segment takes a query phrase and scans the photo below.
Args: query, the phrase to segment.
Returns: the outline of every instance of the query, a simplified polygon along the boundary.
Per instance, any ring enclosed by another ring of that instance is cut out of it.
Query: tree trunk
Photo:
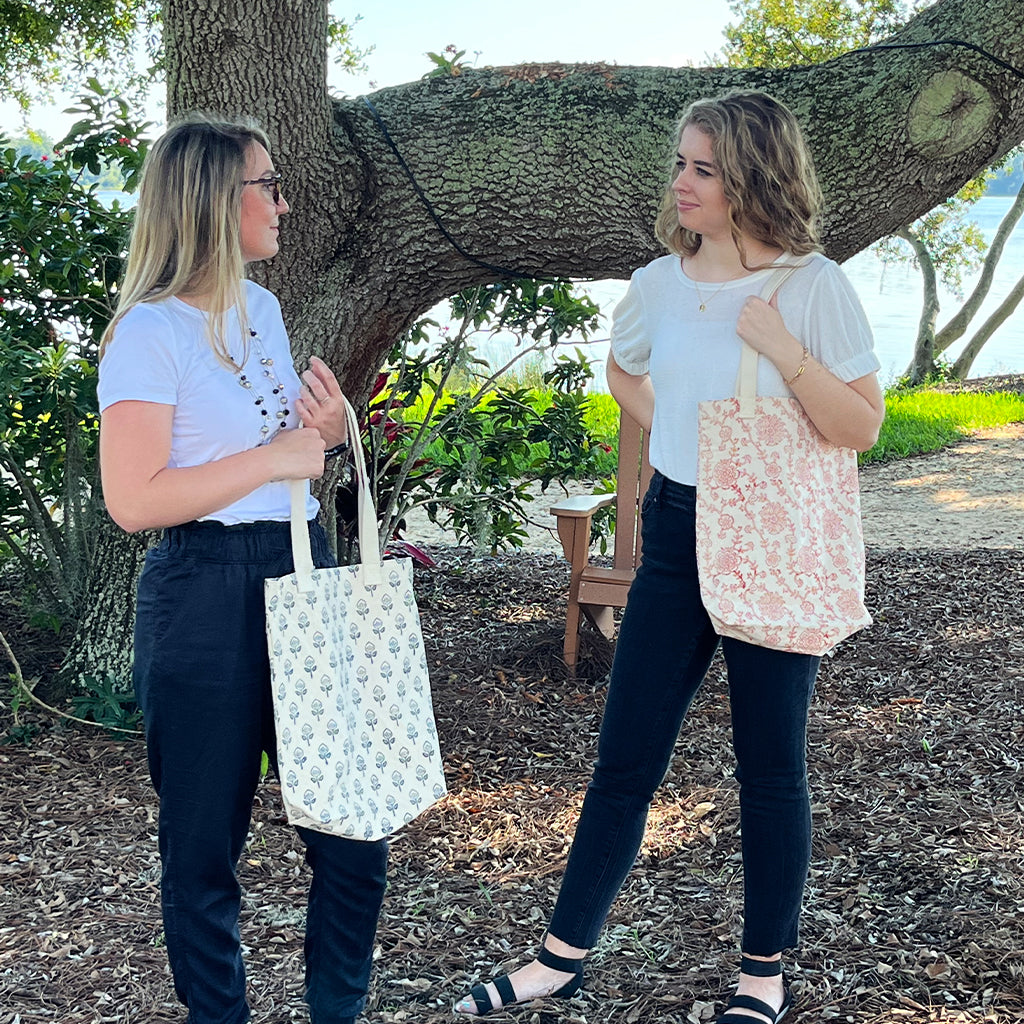
[[[934,353],[936,357],[962,337],[987,296],[998,264],[1008,239],[1024,211],[1024,187],[1018,193],[1013,203],[1001,221],[983,262],[982,272],[974,288],[959,310],[935,336]]]
[[[82,602],[83,610],[74,638],[59,672],[57,682],[59,693],[81,693],[91,677],[99,682],[112,677],[116,689],[128,690],[131,685],[132,640],[135,611],[136,583],[147,549],[154,538],[153,534],[126,535],[106,516],[98,526],[92,570]]]
[[[951,371],[953,376],[958,379],[966,378],[975,359],[986,342],[1000,325],[1014,312],[1024,295],[1024,276],[1017,282],[997,309],[993,312],[979,329],[954,363]]]
[[[904,374],[912,385],[920,384],[935,372],[934,351],[935,327],[940,307],[935,267],[927,246],[911,227],[903,226],[895,233],[911,245],[922,274],[923,292],[922,311],[915,343],[913,359]]]
[[[591,278],[624,277],[660,253],[651,228],[667,176],[675,123],[684,107],[697,98],[735,87],[767,89],[790,105],[805,125],[827,201],[823,232],[827,253],[841,261],[925,213],[1024,138],[1024,81],[977,51],[957,45],[850,53],[823,65],[790,69],[662,68],[547,64],[475,69],[378,91],[370,97],[331,101],[326,90],[326,0],[163,0],[169,113],[198,109],[257,114],[271,133],[276,162],[285,172],[292,212],[282,231],[282,256],[255,274],[279,295],[300,365],[314,352],[326,358],[356,402],[365,397],[393,341],[427,309],[462,288],[510,274]],[[939,0],[891,40],[912,45],[935,39],[961,39],[1011,64],[1024,49],[1024,5],[1017,0]],[[123,579],[111,572],[112,587],[124,587]]]

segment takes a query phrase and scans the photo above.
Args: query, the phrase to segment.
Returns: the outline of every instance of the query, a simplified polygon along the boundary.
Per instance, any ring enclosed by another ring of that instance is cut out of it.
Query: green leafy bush
[[[458,327],[438,344],[433,339],[438,323],[422,319],[400,340],[379,380],[367,414],[364,437],[384,541],[400,538],[408,512],[422,505],[432,521],[453,532],[458,539],[491,550],[522,545],[531,483],[539,482],[543,490],[554,480],[593,478],[615,471],[611,446],[593,439],[587,420],[592,400],[584,391],[592,372],[582,351],[560,355],[542,376],[543,391],[520,386],[511,369],[575,331],[585,338],[597,326],[598,309],[587,296],[577,294],[571,282],[519,280],[469,288],[451,299],[451,315]],[[506,331],[516,339],[517,353],[503,366],[495,368],[477,354],[478,334]],[[355,506],[351,487],[339,491],[336,505],[340,553],[345,558],[355,530]]]
[[[0,554],[16,560],[34,597],[52,611],[70,620],[80,611],[78,600],[86,577],[99,502],[96,485],[96,365],[98,341],[111,313],[130,216],[120,205],[104,206],[96,183],[85,179],[103,168],[116,168],[128,187],[138,173],[145,147],[140,138],[147,125],[135,121],[123,100],[106,96],[94,81],[90,93],[71,111],[83,115],[50,155],[24,155],[0,137],[0,356],[0,379],[9,398],[0,408]]]

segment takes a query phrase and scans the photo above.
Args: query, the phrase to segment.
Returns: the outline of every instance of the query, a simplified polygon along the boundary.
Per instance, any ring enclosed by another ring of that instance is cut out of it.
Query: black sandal
[[[733,995],[726,1006],[724,1014],[718,1018],[717,1024],[759,1024],[758,1019],[747,1015],[729,1013],[733,1009],[744,1009],[753,1011],[766,1017],[771,1024],[778,1024],[791,1007],[793,1000],[786,975],[782,968],[781,961],[760,961],[742,955],[740,972],[755,977],[769,977],[782,976],[784,993],[782,1006],[776,1011],[772,1006],[757,998],[745,995]]]
[[[551,998],[568,999],[575,995],[580,989],[584,980],[583,959],[571,959],[558,956],[551,952],[542,944],[536,956],[536,960],[546,967],[559,972],[573,974],[572,978],[556,990],[545,996],[533,998]],[[499,1010],[507,1010],[518,1004],[534,1001],[521,1001],[517,996],[508,975],[501,975],[493,979],[493,983],[502,1001]],[[485,984],[474,985],[469,994],[476,1006],[476,1013],[467,1016],[484,1016],[496,1011],[488,993]]]

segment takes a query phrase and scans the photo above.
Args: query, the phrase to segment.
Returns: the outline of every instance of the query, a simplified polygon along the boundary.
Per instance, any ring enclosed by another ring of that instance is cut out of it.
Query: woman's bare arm
[[[315,478],[323,474],[325,443],[317,430],[289,430],[280,432],[271,443],[195,467],[168,468],[174,406],[140,401],[121,401],[110,406],[102,413],[100,433],[100,467],[105,504],[112,518],[128,532],[172,526],[206,516],[238,500],[271,480]]]
[[[621,408],[647,431],[651,431],[654,409],[654,391],[648,374],[636,375],[628,373],[620,367],[609,352],[606,364],[606,376],[609,390]]]

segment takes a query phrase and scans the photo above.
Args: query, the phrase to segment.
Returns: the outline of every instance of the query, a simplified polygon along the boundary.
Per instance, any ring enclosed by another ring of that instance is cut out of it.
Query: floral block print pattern
[[[391,834],[446,794],[446,789],[431,699],[420,621],[413,591],[410,559],[385,560],[382,585],[363,585],[360,565],[314,570],[312,590],[301,592],[295,574],[266,581],[267,634],[272,667],[281,787],[290,823],[369,842]]]
[[[769,648],[818,655],[828,652],[841,640],[872,621],[864,605],[864,553],[856,456],[852,449],[835,447],[824,439],[794,399],[757,397],[754,416],[740,419],[738,398],[702,403],[700,409],[697,496],[697,553],[702,599],[718,633]]]

